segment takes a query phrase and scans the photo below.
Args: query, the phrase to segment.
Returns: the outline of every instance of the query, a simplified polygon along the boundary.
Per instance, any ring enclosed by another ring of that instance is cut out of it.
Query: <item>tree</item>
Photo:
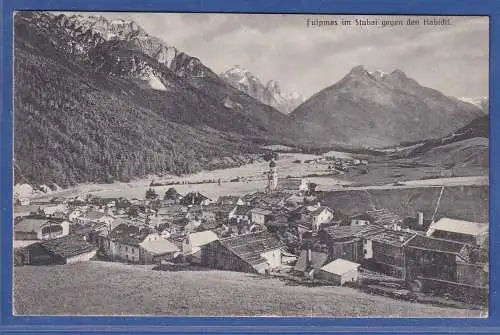
[[[265,161],[277,160],[278,158],[278,154],[276,152],[270,151],[268,151],[262,156]]]
[[[175,188],[171,187],[165,192],[164,198],[165,200],[168,199],[173,199],[174,201],[179,194]]]
[[[151,188],[149,188],[146,192],[146,199],[151,200],[153,200],[157,198],[158,196],[155,190]]]

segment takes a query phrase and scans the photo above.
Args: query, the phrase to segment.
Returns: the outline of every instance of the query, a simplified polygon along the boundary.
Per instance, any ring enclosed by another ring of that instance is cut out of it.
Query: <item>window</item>
[[[132,253],[135,253],[135,249],[133,247],[132,249]]]
[[[125,251],[128,252],[128,247],[125,247]]]

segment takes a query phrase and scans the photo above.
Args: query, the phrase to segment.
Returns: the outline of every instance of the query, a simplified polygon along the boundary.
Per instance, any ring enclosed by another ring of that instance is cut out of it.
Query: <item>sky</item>
[[[398,68],[421,84],[441,91],[445,94],[458,97],[469,97],[488,96],[488,17],[437,17],[449,19],[449,25],[424,25],[423,19],[430,17],[304,15],[249,14],[107,13],[99,13],[109,19],[132,19],[152,35],[159,37],[168,45],[173,46],[199,59],[218,74],[235,65],[247,69],[263,81],[278,80],[283,91],[296,91],[307,97],[337,82],[354,66],[364,65],[369,69],[378,69],[389,73]],[[404,25],[381,27],[382,20],[387,21],[403,20]],[[337,21],[338,25],[310,25],[313,20]],[[356,25],[356,20],[378,20],[378,25]],[[419,19],[419,25],[407,25],[408,18]],[[351,25],[342,25],[341,20],[351,20]]]

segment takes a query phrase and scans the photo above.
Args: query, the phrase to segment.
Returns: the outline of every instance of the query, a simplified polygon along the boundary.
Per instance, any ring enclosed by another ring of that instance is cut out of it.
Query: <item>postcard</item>
[[[489,21],[487,16],[435,16],[90,12],[22,11],[14,13],[13,67],[14,87],[13,315],[136,316],[439,317],[488,317],[489,271],[489,106]]]

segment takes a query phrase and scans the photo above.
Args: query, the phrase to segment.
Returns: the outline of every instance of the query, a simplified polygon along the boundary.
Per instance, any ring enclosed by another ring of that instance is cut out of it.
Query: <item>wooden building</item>
[[[242,272],[260,273],[264,273],[280,266],[281,266],[281,249],[284,245],[272,235],[265,231],[254,233],[250,233],[222,239],[214,241],[201,248],[201,263],[206,266],[219,269]]]
[[[408,279],[419,283],[421,291],[432,291],[436,293],[446,293],[454,295],[457,299],[468,302],[482,303],[488,298],[489,278],[488,258],[487,251],[468,244],[425,236],[418,235],[407,244],[407,263]]]
[[[488,234],[489,228],[487,223],[472,222],[448,218],[442,218],[436,222],[431,223],[427,231],[427,235],[438,238],[456,241],[459,242],[482,246],[486,245],[488,240]]]
[[[371,254],[371,258],[376,267],[377,271],[397,278],[406,279],[406,266],[405,247],[416,235],[415,233],[404,231],[398,231],[386,229],[383,231],[367,238],[371,245],[371,248],[366,248],[367,254]],[[365,258],[369,258],[367,255]]]
[[[318,235],[321,242],[327,246],[330,261],[339,258],[355,262],[358,262],[365,258],[372,258],[373,256],[372,247],[370,237],[384,231],[383,226],[369,225],[341,226],[333,226],[324,228]]]
[[[43,240],[61,237],[69,234],[70,229],[70,225],[68,221],[61,220],[39,216],[28,216],[22,218],[14,224],[14,240]]]
[[[27,246],[25,256],[26,264],[33,265],[67,264],[90,260],[96,254],[97,248],[93,245],[85,241],[82,237],[74,235],[67,235],[62,237],[38,242]]]

